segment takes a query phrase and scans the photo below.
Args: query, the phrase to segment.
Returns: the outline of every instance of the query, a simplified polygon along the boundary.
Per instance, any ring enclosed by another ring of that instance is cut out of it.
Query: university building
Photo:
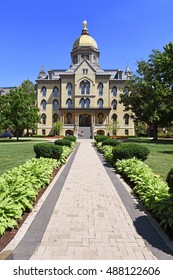
[[[37,93],[38,97],[37,102],[41,115],[41,123],[38,124],[37,134],[48,135],[54,135],[53,125],[59,118],[63,124],[60,135],[77,135],[82,129],[88,137],[97,134],[107,135],[107,134],[120,136],[129,135],[134,135],[134,125],[133,121],[130,117],[130,113],[124,112],[124,107],[119,102],[120,98],[120,94],[128,94],[126,83],[132,74],[128,66],[124,73],[121,69],[109,70],[105,70],[100,67],[99,62],[99,56],[100,54],[97,43],[89,34],[86,21],[84,21],[81,35],[73,43],[71,54],[71,64],[69,69],[63,70],[50,70],[46,73],[42,66],[36,81],[37,85]]]

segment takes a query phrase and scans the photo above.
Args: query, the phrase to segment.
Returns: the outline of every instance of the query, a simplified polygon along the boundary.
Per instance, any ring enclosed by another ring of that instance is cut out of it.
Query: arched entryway
[[[79,126],[86,127],[92,126],[91,125],[91,116],[87,114],[83,114],[79,116]]]

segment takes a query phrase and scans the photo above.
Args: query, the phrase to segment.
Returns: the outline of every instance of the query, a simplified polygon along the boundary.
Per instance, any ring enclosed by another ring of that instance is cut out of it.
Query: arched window
[[[53,116],[53,123],[57,122],[58,118],[58,114],[55,113]]]
[[[113,122],[116,122],[117,120],[117,115],[115,114],[113,114],[112,117]]]
[[[112,91],[113,96],[116,96],[117,94],[117,89],[118,88],[114,87],[113,86]]]
[[[70,97],[72,94],[72,84],[70,83],[68,83],[67,88],[67,92]]]
[[[99,83],[98,87],[99,91],[99,95],[102,96],[103,94],[103,84],[101,83]]]
[[[66,116],[67,120],[67,124],[72,124],[72,114],[70,113],[69,112]]]
[[[85,102],[83,98],[80,100],[81,109],[82,108],[86,107],[85,106]]]
[[[45,125],[46,123],[46,114],[42,114],[41,117],[41,123]]]
[[[86,94],[90,94],[90,83],[88,82],[86,82]]]
[[[81,94],[83,95],[85,92],[85,85],[83,81],[80,86],[81,88]]]
[[[47,101],[43,100],[41,102],[41,108],[42,110],[46,110],[46,102]]]
[[[114,99],[112,102],[112,106],[115,111],[117,108],[117,101]]]
[[[56,87],[54,87],[53,91],[53,95],[54,97],[58,97],[58,88]]]
[[[55,100],[53,102],[53,111],[57,111],[58,109],[58,102],[59,101]]]
[[[128,95],[129,91],[128,88],[124,88],[124,94],[127,95]]]
[[[43,97],[46,97],[46,87],[42,87],[41,92]]]
[[[86,106],[86,108],[90,108],[90,99],[88,97],[85,102]]]
[[[98,104],[99,108],[103,108],[103,99],[100,98],[98,101]]]
[[[126,114],[124,116],[125,125],[128,125],[129,123],[129,116],[130,115]]]
[[[72,100],[71,99],[67,99],[67,102],[66,103],[68,108],[72,108]]]
[[[100,113],[98,115],[98,122],[99,124],[103,124],[103,115],[104,114]]]

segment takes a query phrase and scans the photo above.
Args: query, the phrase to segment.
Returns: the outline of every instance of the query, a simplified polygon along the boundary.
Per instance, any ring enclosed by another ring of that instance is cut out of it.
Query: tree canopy
[[[21,86],[14,89],[10,91],[10,93],[0,97],[1,114],[2,122],[2,126],[7,129],[7,128],[15,130],[18,140],[19,132],[24,130],[25,129],[35,129],[37,124],[38,123],[40,118],[38,114],[39,110],[35,104],[36,98],[34,87],[34,85],[28,80],[23,82]]]
[[[126,110],[131,110],[133,115],[136,120],[142,121],[146,123],[153,128],[154,139],[157,140],[157,136],[158,126],[163,127],[169,124],[173,119],[173,43],[171,42],[165,46],[163,52],[157,50],[153,50],[149,57],[148,61],[142,61],[138,62],[137,74],[133,75],[132,79],[128,82],[127,86],[129,90],[130,94],[121,95],[121,101],[124,105]]]

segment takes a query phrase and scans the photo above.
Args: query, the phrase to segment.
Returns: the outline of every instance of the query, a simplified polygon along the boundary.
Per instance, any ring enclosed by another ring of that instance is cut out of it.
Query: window
[[[124,90],[124,94],[127,95],[128,95],[129,91],[128,88],[125,88]]]
[[[80,83],[81,93],[83,96],[86,92],[86,94],[90,94],[90,83],[87,81],[85,80]]]
[[[86,94],[89,94],[90,92],[90,86],[89,82],[86,82]]]
[[[129,123],[129,116],[130,115],[126,114],[124,116],[125,125],[128,125]]]
[[[57,122],[58,118],[58,114],[54,114],[53,117],[53,123]]]
[[[43,97],[46,97],[46,87],[42,87],[42,88],[41,92]]]
[[[41,117],[41,123],[45,125],[46,123],[46,114],[42,114]]]
[[[58,109],[58,102],[59,101],[55,100],[53,102],[53,111],[59,110]]]
[[[71,99],[67,99],[67,102],[66,103],[68,108],[72,108],[72,100]]]
[[[46,110],[46,102],[47,101],[43,100],[41,102],[41,108],[42,110]]]
[[[90,108],[90,101],[87,97],[85,104],[86,104],[86,108]]]
[[[72,114],[70,113],[69,112],[66,116],[67,120],[67,124],[72,124]]]
[[[68,83],[67,88],[68,95],[71,96],[72,94],[72,84],[70,83]]]
[[[125,129],[125,135],[129,135],[129,130],[127,129]]]
[[[116,96],[117,94],[117,89],[118,88],[114,87],[112,89],[113,96]]]
[[[58,97],[58,88],[56,87],[54,87],[53,92],[54,97]]]
[[[85,85],[83,81],[81,84],[81,94],[84,94],[85,92]]]
[[[115,111],[117,108],[117,101],[114,99],[112,102],[112,106]]]
[[[99,108],[103,108],[103,101],[104,100],[100,99],[99,98],[98,103]]]
[[[82,108],[86,107],[85,106],[85,102],[83,98],[80,100],[81,109]]]
[[[121,81],[122,79],[122,72],[119,72],[118,75],[118,77]]]
[[[113,122],[116,122],[117,120],[117,115],[115,114],[113,114],[112,117]]]
[[[46,135],[46,130],[44,129],[42,129],[42,135]]]
[[[103,115],[104,114],[100,113],[98,115],[98,122],[99,124],[103,124]]]
[[[88,69],[83,69],[83,74],[88,74]]]
[[[102,94],[103,96],[103,84],[101,83],[100,82],[98,86],[99,92],[100,97]]]

